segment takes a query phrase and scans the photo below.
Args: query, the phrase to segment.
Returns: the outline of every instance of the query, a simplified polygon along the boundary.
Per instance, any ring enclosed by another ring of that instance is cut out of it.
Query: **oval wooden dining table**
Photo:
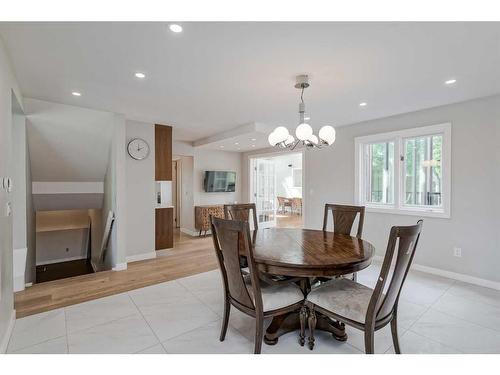
[[[370,265],[375,251],[374,246],[367,241],[351,236],[321,230],[269,228],[256,230],[252,234],[254,246],[254,257],[259,270],[268,274],[302,278],[301,286],[307,294],[311,285],[319,278],[341,276],[362,270]],[[264,339],[266,344],[273,345],[277,343],[280,336],[286,333],[300,328],[299,310],[294,312],[274,317],[267,329]],[[318,318],[316,329],[328,331],[338,340],[343,341],[347,340],[344,325],[323,316]]]

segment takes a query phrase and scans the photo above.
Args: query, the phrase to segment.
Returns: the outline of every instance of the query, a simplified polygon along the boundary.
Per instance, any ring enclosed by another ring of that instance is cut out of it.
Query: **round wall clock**
[[[128,153],[133,159],[137,160],[141,160],[145,159],[149,155],[150,149],[148,143],[144,140],[140,138],[137,138],[133,139],[129,142],[127,147]]]

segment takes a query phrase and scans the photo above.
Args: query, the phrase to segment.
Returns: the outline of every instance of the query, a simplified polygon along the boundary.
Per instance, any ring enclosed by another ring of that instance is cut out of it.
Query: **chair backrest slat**
[[[239,303],[251,309],[262,309],[262,302],[259,282],[252,249],[250,242],[249,226],[248,222],[243,221],[227,220],[214,217],[211,217],[211,222],[214,245],[223,279],[226,292],[235,300]],[[241,270],[239,257],[240,253],[239,245],[243,244],[243,251],[247,257],[250,271],[251,285],[255,298],[255,302],[250,296]]]
[[[396,226],[391,228],[388,244],[382,267],[368,310],[368,314],[371,312],[374,316],[375,320],[383,319],[392,313],[397,302],[404,282],[409,270],[416,250],[422,227],[423,220],[419,220],[417,224],[413,226]],[[388,280],[392,265],[395,261],[394,268],[389,280]],[[385,285],[389,285],[384,295]]]
[[[365,206],[356,206],[332,204],[325,204],[323,226],[323,231],[327,231],[328,218],[329,212],[332,211],[333,221],[333,229],[334,233],[350,235],[352,230],[352,228],[358,214],[359,214],[358,228],[356,233],[356,237],[361,238],[363,229]]]
[[[244,203],[242,204],[228,204],[224,205],[224,213],[225,219],[232,220],[236,220],[241,221],[250,222],[250,218],[252,215],[253,225],[253,229],[258,230],[258,224],[256,211],[256,207],[255,203]]]

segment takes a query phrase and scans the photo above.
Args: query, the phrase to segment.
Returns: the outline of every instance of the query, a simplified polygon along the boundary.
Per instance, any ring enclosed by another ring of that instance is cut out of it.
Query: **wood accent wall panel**
[[[160,181],[172,181],[172,127],[170,126],[155,124],[155,180]]]
[[[166,208],[157,208],[155,211],[155,249],[158,250],[170,248],[173,248],[173,207]]]

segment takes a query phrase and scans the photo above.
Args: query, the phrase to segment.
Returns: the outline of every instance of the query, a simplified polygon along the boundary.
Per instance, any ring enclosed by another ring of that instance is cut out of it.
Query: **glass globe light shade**
[[[278,143],[279,143],[276,136],[275,132],[273,132],[269,134],[268,139],[269,144],[274,147]]]
[[[295,140],[295,138],[291,135],[289,135],[287,139],[285,141],[285,145],[287,145],[287,146],[292,144]]]
[[[335,141],[336,136],[336,132],[334,128],[331,126],[327,125],[322,127],[319,132],[319,138],[325,142],[329,145],[333,144]]]
[[[274,131],[277,142],[278,143],[286,141],[289,135],[288,129],[287,128],[283,126],[278,126]]]
[[[308,139],[308,141],[316,145],[317,145],[319,141],[317,136],[313,134],[314,135],[311,135]]]
[[[308,140],[311,136],[313,132],[313,131],[310,125],[306,123],[301,123],[296,129],[296,136],[299,140],[304,141]]]

